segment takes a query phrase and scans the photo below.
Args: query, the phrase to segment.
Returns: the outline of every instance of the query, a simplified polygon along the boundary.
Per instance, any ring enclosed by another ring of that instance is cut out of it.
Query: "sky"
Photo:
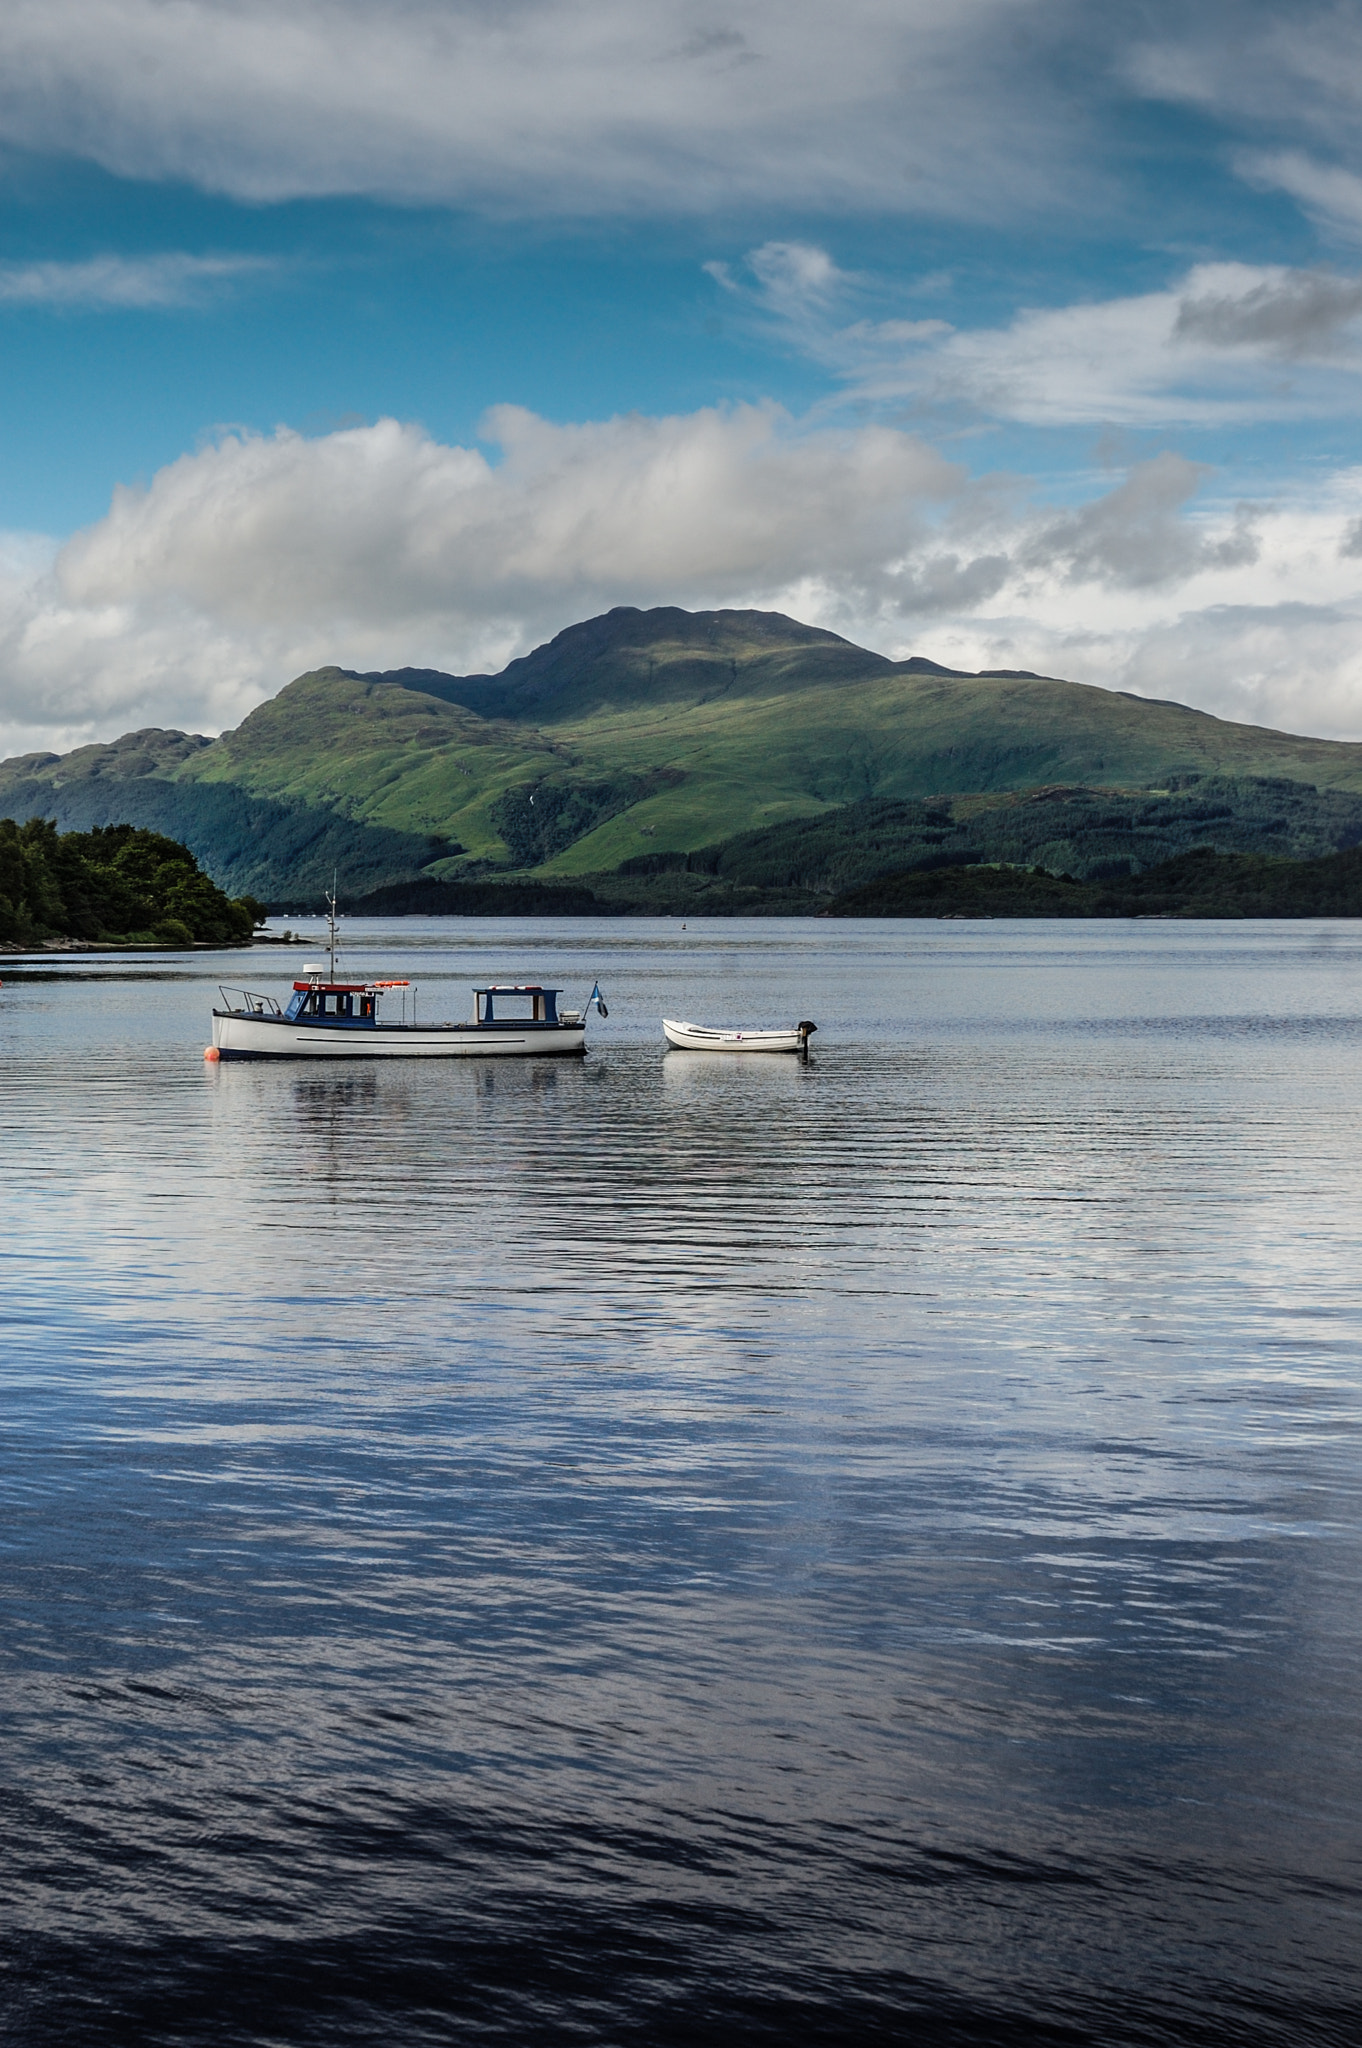
[[[1355,6],[1180,0],[569,0],[8,0],[0,15],[0,755],[68,747],[152,724],[216,733],[314,666],[492,671],[567,625],[618,604],[779,609],[891,655],[1057,674],[1298,732],[1362,739],[1362,12]]]

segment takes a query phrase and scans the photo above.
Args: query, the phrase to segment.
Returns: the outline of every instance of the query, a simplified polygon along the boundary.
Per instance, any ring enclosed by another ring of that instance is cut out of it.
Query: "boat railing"
[[[283,1016],[280,1006],[274,997],[267,994],[219,984],[219,991],[226,1011],[262,1016]]]

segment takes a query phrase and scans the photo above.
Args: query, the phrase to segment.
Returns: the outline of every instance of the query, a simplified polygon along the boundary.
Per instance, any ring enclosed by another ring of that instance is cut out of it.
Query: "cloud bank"
[[[0,550],[0,743],[7,754],[160,723],[216,731],[312,666],[493,668],[569,623],[618,604],[751,605],[784,610],[895,655],[921,651],[963,667],[1024,666],[1200,704],[1219,713],[1314,731],[1362,736],[1361,470],[1342,473],[1307,506],[1225,507],[1206,501],[1207,472],[1172,452],[1143,463],[1065,510],[1038,504],[1018,479],[974,479],[917,438],[891,426],[811,426],[766,405],[558,426],[513,407],[488,417],[489,447],[452,447],[393,419],[320,437],[231,435],[162,469],[144,489],[118,489],[105,518],[59,546],[20,536]]]
[[[23,149],[83,157],[122,177],[183,180],[251,202],[347,195],[549,212],[698,211],[772,199],[833,209],[934,204],[954,213],[980,210],[1011,156],[1014,194],[1033,180],[1057,196],[1053,121],[1041,90],[1015,108],[1006,145],[977,120],[971,149],[960,149],[959,115],[973,93],[1000,102],[1016,59],[1010,25],[1045,11],[1030,0],[846,0],[834,12],[819,0],[727,0],[721,12],[689,0],[300,0],[11,0],[0,14],[0,140]]]
[[[1100,206],[1119,216],[1123,170],[1111,110],[1150,101],[1195,107],[1241,138],[1240,175],[1286,191],[1325,224],[1358,234],[1361,160],[1355,89],[1362,39],[1355,13],[1333,4],[1283,10],[1265,0],[1208,0],[1192,11],[1172,0],[1099,8],[1068,0],[791,0],[527,0],[57,0],[9,0],[0,14],[0,145],[88,160],[121,177],[187,182],[249,202],[346,195],[546,213],[694,212],[761,204],[995,220],[1043,205],[1076,221]]]

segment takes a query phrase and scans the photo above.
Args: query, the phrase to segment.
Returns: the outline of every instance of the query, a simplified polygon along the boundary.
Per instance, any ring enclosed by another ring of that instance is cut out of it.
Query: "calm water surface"
[[[0,964],[0,1485],[0,2034],[16,2044],[830,2043],[1340,2043],[1362,2039],[1362,1559],[1359,1555],[1362,1393],[1362,925],[391,922],[347,929],[352,968],[410,974],[422,1016],[466,1016],[473,980],[541,977],[609,998],[586,1060],[314,1069],[202,1062],[218,976],[278,988],[298,955]],[[663,1054],[661,1013],[720,1023],[819,1020],[811,1064]]]

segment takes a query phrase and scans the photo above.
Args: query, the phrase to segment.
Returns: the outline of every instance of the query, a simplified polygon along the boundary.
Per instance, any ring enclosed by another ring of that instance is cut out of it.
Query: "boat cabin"
[[[313,981],[296,981],[294,992],[284,1012],[286,1021],[304,1020],[349,1025],[375,1025],[377,1018],[377,985]]]
[[[475,990],[474,1022],[478,1025],[517,1023],[559,1024],[557,998],[562,990],[538,985],[492,985]]]

